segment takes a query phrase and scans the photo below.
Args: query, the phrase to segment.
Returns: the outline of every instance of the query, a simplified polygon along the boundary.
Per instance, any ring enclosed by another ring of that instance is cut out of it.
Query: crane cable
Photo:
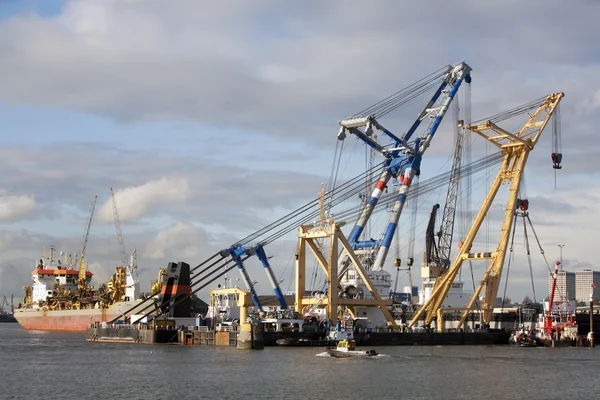
[[[510,248],[509,253],[509,259],[507,264],[507,268],[505,282],[503,295],[502,299],[501,312],[502,313],[504,308],[508,281],[510,270],[511,263],[514,257],[514,251],[513,253],[514,246],[514,242],[518,215],[515,213],[514,217],[512,235]]]
[[[545,255],[545,251],[542,247],[537,234],[535,230],[532,222],[528,214],[527,217],[532,231],[535,237],[541,253],[543,257],[550,275],[554,274],[551,268]],[[561,292],[561,288],[558,288],[560,296],[564,296]]]
[[[301,217],[303,213],[305,213],[315,208],[318,204],[319,200],[318,196],[316,199],[312,200],[296,210],[282,217],[235,243],[235,245],[243,245],[256,240],[275,229],[279,226],[295,218]],[[364,177],[370,171],[366,171],[346,182],[338,187],[337,190],[344,189],[352,190],[352,185],[356,185],[356,183],[362,184]],[[373,168],[379,168],[383,163],[383,162]],[[330,195],[332,191],[328,191],[325,196]],[[305,222],[305,219],[301,220]]]
[[[544,96],[524,104],[518,106],[512,109],[501,112],[490,117],[484,118],[471,123],[475,125],[489,120],[494,123],[500,122],[514,117],[528,112],[536,109],[543,104],[547,97]]]
[[[527,227],[525,219],[525,214],[523,217],[523,223],[525,242],[529,268],[530,275],[532,286],[533,295],[534,303],[537,303],[534,281],[533,273],[533,269],[531,259],[531,255],[530,251],[529,240],[527,232]]]
[[[435,82],[447,74],[449,66],[445,66],[430,74],[416,82],[402,89],[380,101],[371,106],[356,113],[351,117],[354,118],[364,116],[373,116],[377,118],[384,116],[410,102],[420,95],[421,95],[425,88],[429,88]]]
[[[160,290],[150,294],[147,298],[140,303],[121,313],[125,315],[138,308],[147,302],[153,302],[148,306],[142,309],[142,311],[147,309],[151,305],[155,305],[153,300],[155,296],[159,295],[161,292]],[[197,266],[190,270],[190,279],[192,279],[193,271],[203,266],[215,258],[220,255],[219,251],[205,260]],[[195,275],[199,275],[205,272],[224,259],[224,257],[219,258],[219,259],[211,264],[203,270]],[[119,318],[115,318],[112,322]],[[200,282],[202,279],[200,277]]]
[[[262,241],[263,245],[270,243],[296,229],[299,224],[304,224],[311,221],[317,216],[319,211],[313,206],[314,201],[303,207],[308,214],[292,213],[285,217],[271,224],[273,227],[269,229],[263,228],[262,233],[268,233],[282,224],[276,225],[280,221],[284,223],[294,220],[284,227],[272,234]],[[412,186],[406,199],[411,199],[420,194],[430,192],[446,184],[450,173],[446,172],[428,180]],[[500,153],[495,153],[483,159],[476,161],[472,165],[462,169],[461,174],[474,173],[486,168],[500,161],[504,156]],[[362,181],[364,173],[352,179],[355,186],[348,189],[341,195],[333,199],[332,204],[332,208],[357,194],[362,190],[362,184],[357,182]],[[356,216],[361,210],[362,206],[358,205],[335,214],[337,219],[343,219]],[[395,196],[395,192],[388,194],[384,194],[375,207],[374,212],[380,212],[383,206]],[[248,239],[244,239],[247,243]],[[253,235],[257,237],[260,235]]]
[[[279,227],[284,223],[288,224],[260,242],[264,244],[270,243],[277,239],[294,230],[300,225],[311,221],[318,215],[319,211],[317,206],[319,200],[318,198],[303,207],[303,214],[299,212],[294,212],[285,217],[281,218],[277,222],[270,224],[269,230],[263,229],[265,234]],[[364,172],[338,188],[338,196],[332,200],[332,207],[333,207],[362,191],[364,187],[364,177],[369,171]],[[339,194],[341,188],[345,188],[345,190]],[[382,163],[373,168],[379,168]]]

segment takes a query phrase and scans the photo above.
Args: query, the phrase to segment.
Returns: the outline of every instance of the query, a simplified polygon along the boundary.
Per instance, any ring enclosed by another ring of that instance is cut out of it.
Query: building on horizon
[[[557,276],[556,283],[556,288],[554,297],[554,301],[557,301],[561,299],[566,297],[567,300],[569,300],[577,298],[576,279],[576,272],[559,271]],[[548,297],[550,294],[552,289],[553,279],[553,274],[551,274],[549,278],[549,286]],[[589,292],[588,297],[589,299]]]
[[[576,279],[576,290],[575,294],[577,302],[586,302],[586,303],[590,301],[590,295],[593,290],[593,296],[594,300],[600,299],[600,271],[593,271],[589,269],[585,269],[583,270],[575,272]]]

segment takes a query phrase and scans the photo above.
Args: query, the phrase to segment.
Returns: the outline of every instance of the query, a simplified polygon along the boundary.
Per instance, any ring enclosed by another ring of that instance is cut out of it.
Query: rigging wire
[[[260,243],[266,244],[270,243],[296,229],[298,225],[305,224],[313,219],[318,215],[318,211],[315,206],[313,201],[311,205],[303,210],[309,214],[292,213],[289,218],[280,218],[281,222],[278,224],[273,223],[274,227],[268,231],[275,229],[283,223],[290,221],[287,225],[281,228]],[[447,180],[449,176],[448,172],[423,182],[419,182],[411,187],[411,192],[407,195],[407,199],[411,199],[418,195],[430,192],[443,185],[447,184]],[[332,207],[336,206],[359,193],[363,187],[363,177],[368,171],[352,179],[353,186],[351,186],[343,193],[338,192],[338,196],[332,202]],[[476,162],[464,169],[461,173],[474,173],[495,164],[503,158],[502,153],[496,153]],[[354,215],[361,210],[361,205],[344,210],[334,215],[338,219],[345,219]],[[394,197],[394,193],[384,194],[375,207],[374,212],[381,211],[382,206]]]
[[[527,227],[525,219],[525,216],[523,216],[523,224],[525,241],[526,251],[529,266],[530,276],[532,284],[534,303],[537,303],[534,281],[533,273],[533,269],[531,259],[531,255],[528,235],[527,232]]]
[[[514,258],[514,251],[513,253],[515,236],[518,215],[515,213],[514,217],[511,242],[509,252],[509,258],[507,266],[504,289],[501,308],[502,309],[501,313],[503,313],[505,302],[507,289],[508,281],[510,270],[511,263]]]
[[[286,225],[272,234],[262,241],[263,244],[270,243],[275,240],[296,229],[297,229],[298,225],[307,223],[313,219],[318,215],[319,211],[313,204],[311,212],[309,208],[305,211],[310,211],[308,214],[292,213],[291,217],[281,219]],[[360,193],[364,188],[364,175],[370,171],[366,171],[345,184],[342,186],[347,186],[346,191],[334,198],[332,202],[332,207]],[[268,230],[270,231],[276,228],[282,224],[279,224]]]
[[[489,120],[494,123],[497,123],[503,121],[539,108],[541,104],[543,104],[546,99],[546,95],[530,102],[521,105],[509,110],[507,110],[489,117],[474,121],[472,124],[480,124]]]
[[[281,225],[301,216],[308,211],[313,210],[318,206],[319,198],[317,198],[307,203],[303,206],[282,217],[263,228],[237,242],[236,245],[243,245],[256,240]],[[366,171],[346,182],[338,187],[338,191],[342,189],[349,189],[351,191],[356,190],[357,183],[360,185],[363,181],[365,175],[370,171]],[[319,210],[311,212],[311,216],[308,220],[316,216],[315,212]],[[374,167],[375,168],[380,168],[383,162]],[[330,195],[332,191],[326,192],[326,196]],[[302,218],[301,221],[306,222],[306,218]]]
[[[396,109],[400,106],[393,108],[395,106],[402,103],[409,95],[421,89],[422,87],[427,85],[434,81],[438,80],[447,73],[449,66],[445,66],[430,74],[418,81],[402,89],[378,102],[373,105],[353,114],[352,118],[364,116],[373,115],[378,119],[378,112],[392,109]]]

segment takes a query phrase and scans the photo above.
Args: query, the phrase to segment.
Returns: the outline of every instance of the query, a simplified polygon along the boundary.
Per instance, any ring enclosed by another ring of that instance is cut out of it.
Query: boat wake
[[[317,357],[332,357],[329,353],[325,352],[320,353],[316,354]]]

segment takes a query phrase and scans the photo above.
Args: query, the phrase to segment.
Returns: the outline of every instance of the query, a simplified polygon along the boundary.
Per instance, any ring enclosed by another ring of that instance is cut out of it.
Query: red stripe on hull
[[[15,317],[19,323],[24,329],[29,330],[61,331],[70,332],[85,332],[87,327],[94,322],[106,322],[118,317],[118,314],[111,314],[98,312],[93,314],[88,314],[77,312],[72,315],[52,315],[53,311],[48,311],[46,315],[42,315],[42,311],[38,312],[16,312]]]

